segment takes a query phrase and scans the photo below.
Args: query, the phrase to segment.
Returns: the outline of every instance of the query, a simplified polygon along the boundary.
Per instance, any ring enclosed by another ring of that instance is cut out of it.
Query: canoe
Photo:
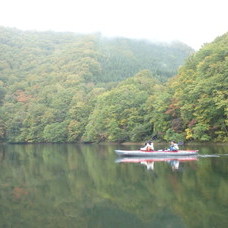
[[[151,151],[133,150],[115,150],[116,154],[120,156],[141,156],[146,157],[163,156],[183,156],[194,155],[198,153],[198,150],[186,150],[170,151],[166,150],[162,151],[163,150],[155,151]]]

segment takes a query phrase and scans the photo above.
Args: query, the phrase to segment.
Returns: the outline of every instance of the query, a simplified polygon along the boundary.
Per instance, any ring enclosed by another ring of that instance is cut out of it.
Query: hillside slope
[[[165,44],[156,44],[145,41],[139,41],[120,38],[110,39],[103,38],[99,34],[87,35],[78,35],[70,33],[58,33],[48,32],[44,33],[30,32],[24,32],[12,29],[0,28],[0,100],[1,104],[0,113],[0,138],[9,142],[66,142],[89,141],[141,141],[155,136],[162,140],[167,140],[228,141],[227,117],[228,113],[227,95],[228,87],[228,34],[217,38],[214,42],[207,44],[197,52],[193,53],[192,49],[181,43]],[[167,81],[174,73],[178,72],[176,76]],[[179,66],[184,63],[179,70]]]

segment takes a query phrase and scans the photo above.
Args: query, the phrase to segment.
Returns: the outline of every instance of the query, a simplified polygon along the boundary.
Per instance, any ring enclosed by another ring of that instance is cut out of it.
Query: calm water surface
[[[70,227],[88,228],[131,227],[176,227],[213,227],[224,228],[228,226],[228,146],[198,146],[184,147],[188,149],[199,149],[202,156],[195,157],[190,160],[172,161],[141,161],[133,160],[125,162],[118,160],[114,152],[115,149],[135,149],[139,146],[97,145],[87,145],[63,144],[43,145],[8,145],[0,146],[0,227],[8,228],[15,227]]]

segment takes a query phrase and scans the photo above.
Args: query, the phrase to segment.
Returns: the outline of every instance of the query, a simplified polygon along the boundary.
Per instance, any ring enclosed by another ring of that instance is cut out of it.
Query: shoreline
[[[121,142],[123,143],[117,142],[99,142],[101,143],[93,142],[88,143],[84,142],[34,142],[36,143],[25,142],[21,143],[21,142],[16,143],[4,142],[0,142],[0,145],[26,145],[51,144],[76,144],[80,145],[81,144],[88,145],[92,144],[103,145],[143,145],[146,143],[144,142]],[[185,145],[228,145],[228,142],[186,142],[182,144]],[[165,141],[163,142],[159,142],[153,141],[153,143],[159,145],[163,145],[168,143],[170,143]]]

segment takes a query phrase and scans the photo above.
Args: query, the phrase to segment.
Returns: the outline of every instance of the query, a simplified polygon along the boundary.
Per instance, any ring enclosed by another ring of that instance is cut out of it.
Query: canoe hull
[[[130,156],[124,157],[120,157],[114,162],[119,163],[136,163],[149,162],[147,163],[154,162],[164,162],[173,161],[173,160],[181,162],[194,161],[198,160],[198,156],[196,155],[189,155],[187,156],[165,156],[147,157],[136,157]]]
[[[196,155],[198,152],[198,150],[187,150],[169,151],[146,151],[134,150],[130,151],[124,150],[115,150],[116,154],[120,156],[127,156],[142,157],[146,157],[163,156],[185,156]]]

